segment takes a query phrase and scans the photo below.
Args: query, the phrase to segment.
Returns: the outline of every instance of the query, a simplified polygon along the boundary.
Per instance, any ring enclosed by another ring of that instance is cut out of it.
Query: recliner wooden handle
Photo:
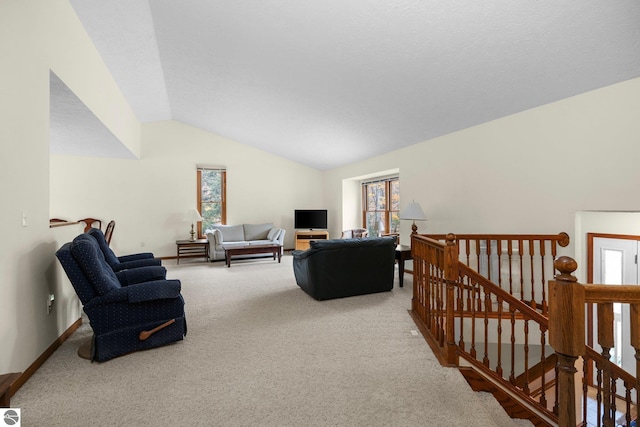
[[[140,332],[139,336],[139,340],[145,340],[151,336],[151,335],[160,330],[174,323],[175,323],[175,319],[172,319],[148,331],[144,331]]]

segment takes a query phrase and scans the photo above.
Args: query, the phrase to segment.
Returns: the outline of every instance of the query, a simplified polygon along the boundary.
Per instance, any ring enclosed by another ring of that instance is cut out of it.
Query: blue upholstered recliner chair
[[[92,228],[86,233],[90,236],[94,238],[103,254],[106,261],[114,271],[118,271],[145,266],[157,266],[161,265],[161,259],[156,259],[152,253],[141,253],[122,256],[116,256],[109,246],[102,231],[96,228]]]
[[[161,346],[183,339],[187,331],[184,302],[180,292],[181,284],[179,280],[156,279],[164,276],[166,271],[162,266],[150,266],[115,272],[108,265],[95,239],[87,234],[82,234],[60,248],[56,254],[83,305],[83,310],[87,315],[94,333],[91,349],[90,359],[101,362],[132,352]]]

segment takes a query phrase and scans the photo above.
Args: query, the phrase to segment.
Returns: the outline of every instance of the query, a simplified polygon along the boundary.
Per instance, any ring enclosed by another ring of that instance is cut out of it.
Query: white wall
[[[2,206],[0,213],[0,345],[0,373],[26,370],[81,314],[73,289],[65,279],[54,255],[56,249],[78,231],[76,227],[49,229],[49,72],[53,69],[129,148],[134,153],[139,152],[139,125],[122,97],[68,2],[63,0],[3,0],[0,4],[0,113],[0,180],[2,191]],[[46,303],[49,292],[56,295],[54,310],[47,316]],[[27,220],[27,227],[22,226],[23,212]],[[83,194],[74,194],[79,199]]]
[[[176,256],[175,240],[189,238],[190,224],[184,219],[188,210],[196,207],[196,164],[219,164],[227,168],[227,224],[271,222],[286,229],[285,248],[294,248],[293,212],[295,208],[322,205],[322,185],[321,172],[175,121],[167,121],[142,125],[142,156],[141,160],[108,159],[66,156],[51,156],[52,216],[67,218],[97,217],[117,221],[111,246],[118,255],[150,250],[157,256]],[[96,179],[76,179],[80,176]]]
[[[588,210],[640,210],[640,197],[635,197],[640,176],[637,160],[640,156],[640,78],[604,88],[510,116],[327,172],[325,176],[325,194],[330,195],[341,191],[343,179],[393,168],[400,169],[401,207],[415,199],[423,208],[429,221],[418,223],[419,232],[440,233],[452,232],[555,233],[566,231],[574,239],[574,222],[576,212]],[[410,221],[401,221],[402,242],[409,242]],[[342,203],[338,197],[328,198],[334,207]],[[572,245],[568,252],[574,256]]]

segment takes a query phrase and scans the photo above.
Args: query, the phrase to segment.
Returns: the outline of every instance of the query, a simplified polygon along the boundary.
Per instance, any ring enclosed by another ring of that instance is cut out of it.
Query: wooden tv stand
[[[307,231],[295,231],[295,250],[307,250],[310,246],[310,241],[315,240],[324,240],[329,239],[329,234],[327,231],[317,230],[311,230]]]

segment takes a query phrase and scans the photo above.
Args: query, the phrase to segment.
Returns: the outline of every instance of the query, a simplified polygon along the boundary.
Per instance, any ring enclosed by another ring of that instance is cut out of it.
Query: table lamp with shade
[[[400,220],[413,220],[412,229],[412,234],[417,234],[417,227],[415,221],[426,221],[427,219],[419,203],[413,201],[400,211]]]
[[[187,212],[187,216],[186,218],[189,223],[191,223],[190,239],[188,240],[193,241],[197,240],[196,239],[196,233],[194,227],[194,225],[198,222],[203,220],[203,219],[199,212],[195,209],[192,209]]]

